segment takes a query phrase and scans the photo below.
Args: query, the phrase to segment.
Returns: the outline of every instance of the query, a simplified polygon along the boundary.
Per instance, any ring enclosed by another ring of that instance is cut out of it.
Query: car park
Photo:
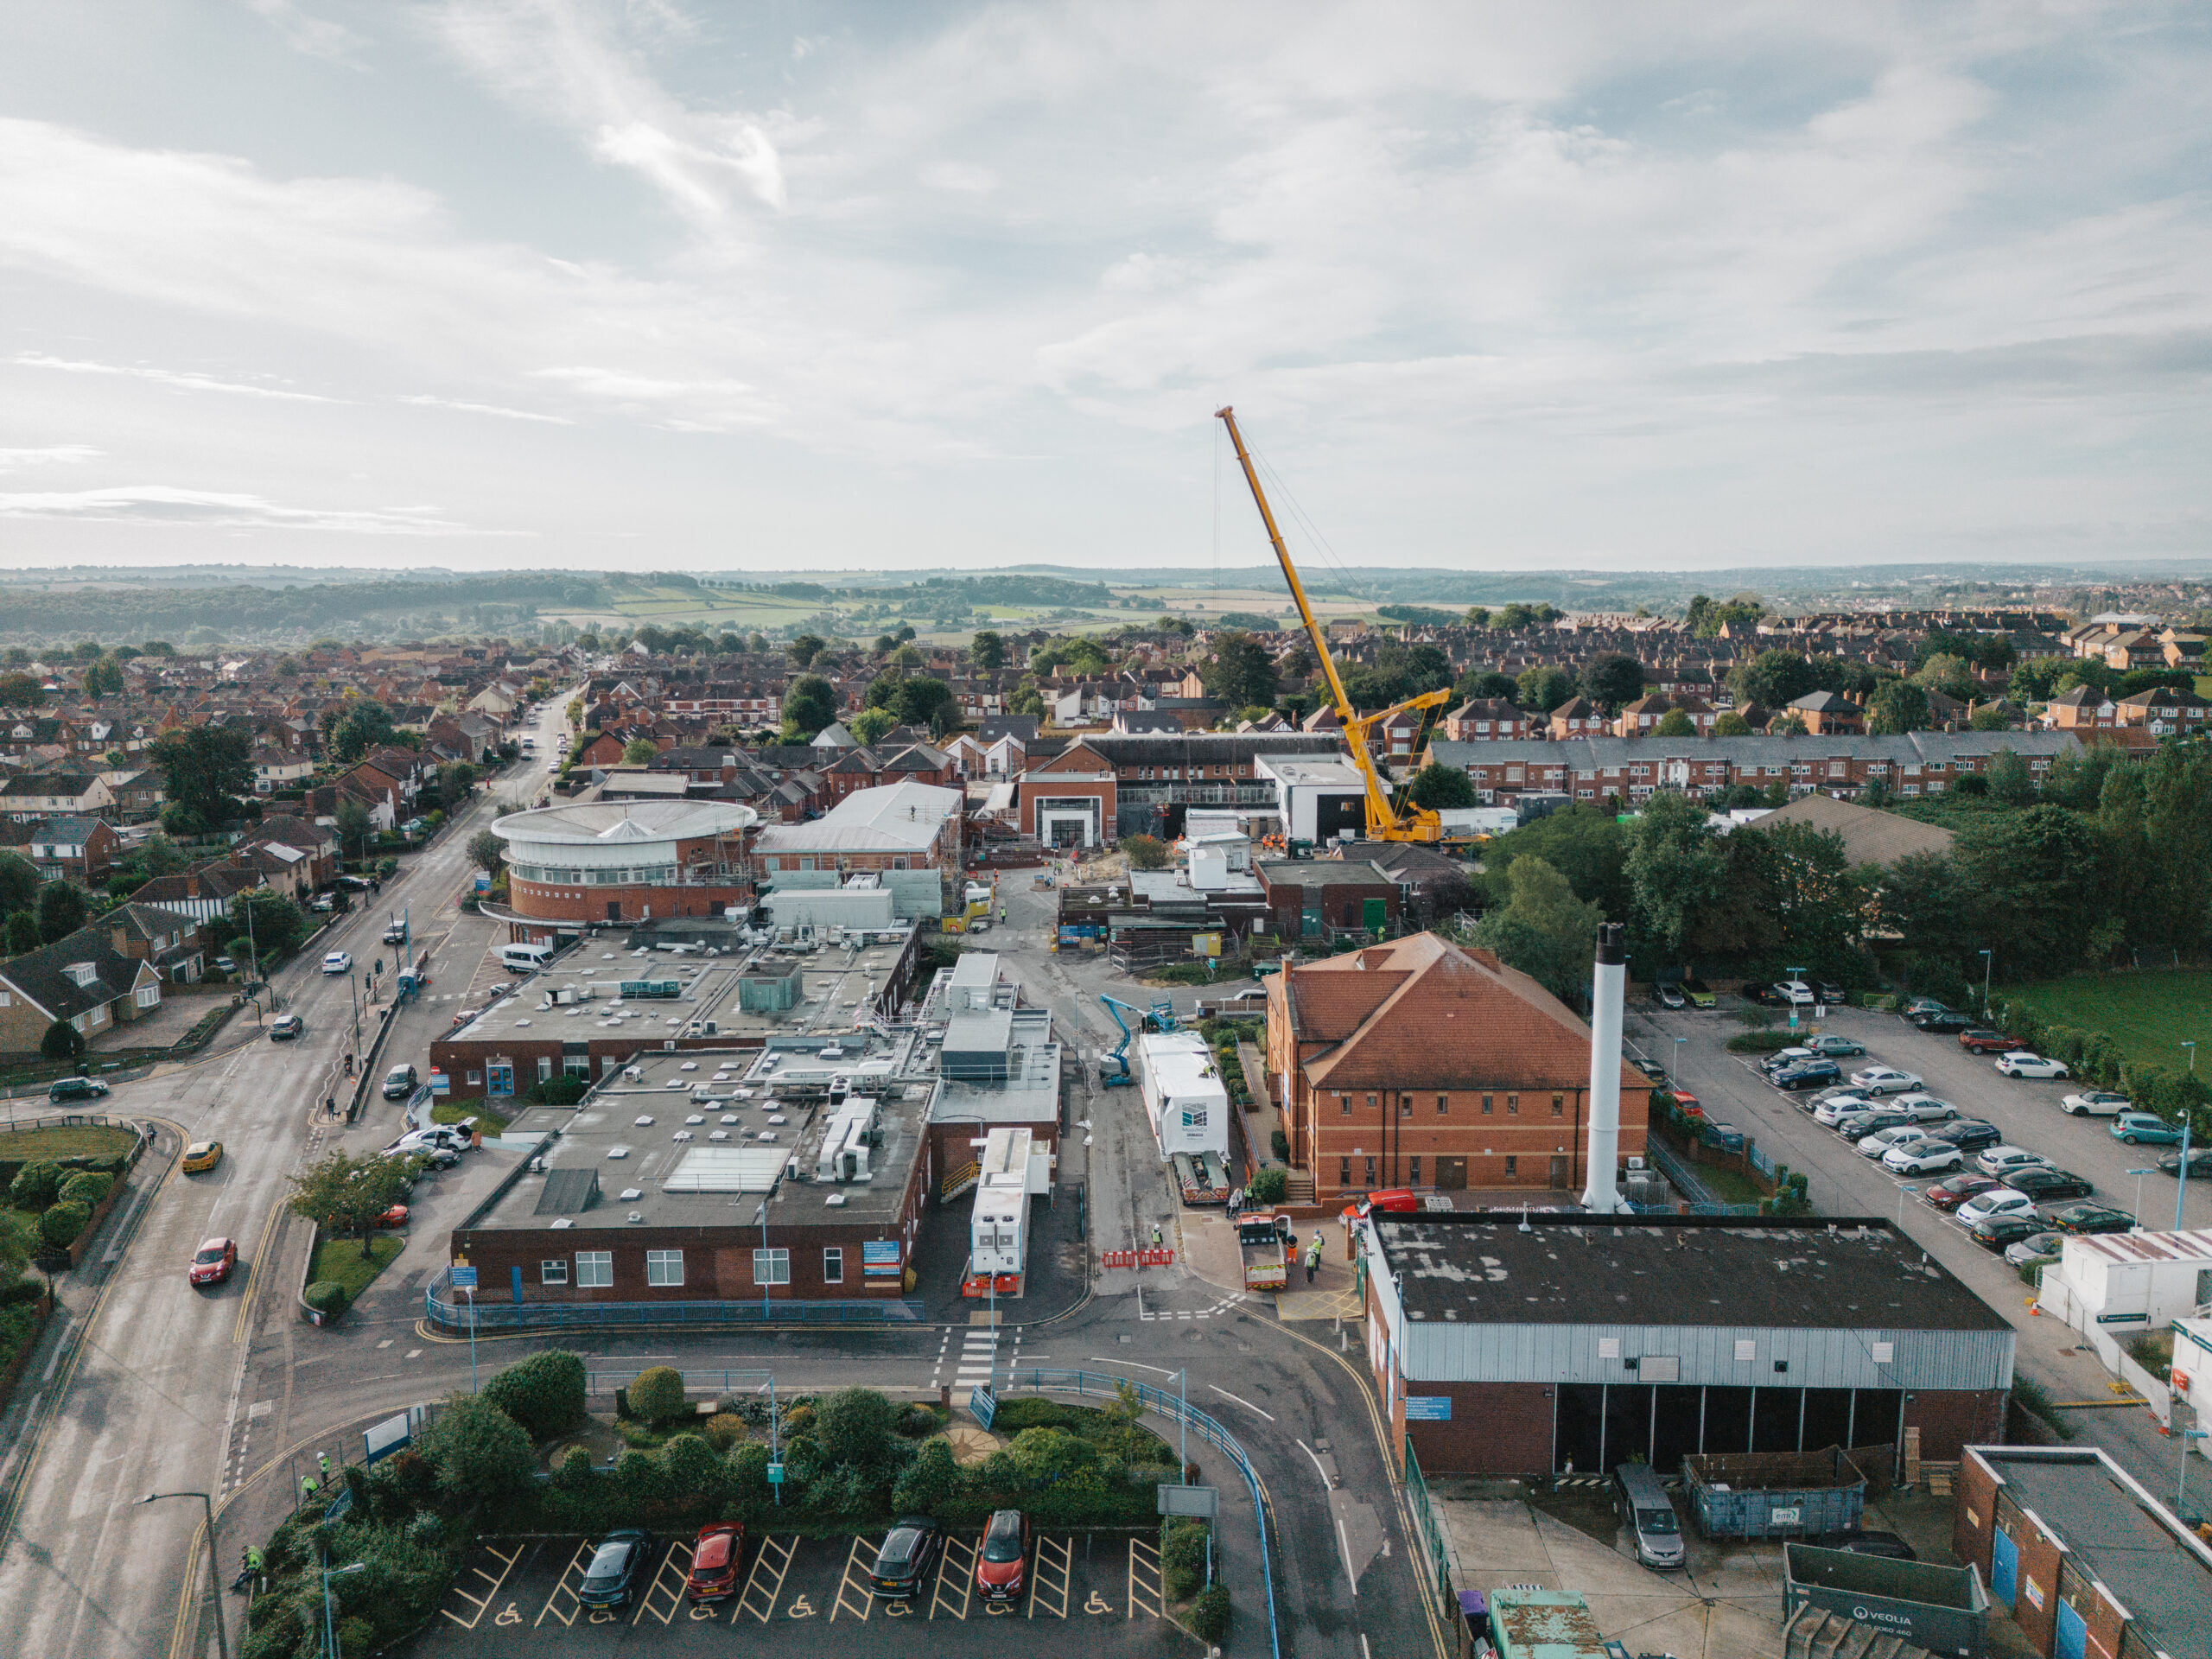
[[[187,1174],[203,1173],[212,1170],[219,1165],[224,1155],[223,1143],[217,1141],[204,1141],[187,1146],[180,1167]]]
[[[2025,1192],[2040,1204],[2088,1198],[2094,1194],[2094,1184],[2071,1172],[2032,1166],[2007,1172],[2004,1184]]]
[[[1984,1217],[1967,1224],[1964,1230],[1974,1243],[1993,1254],[1999,1253],[2021,1240],[2044,1230],[2044,1223],[2031,1212],[2026,1215],[2001,1214]]]
[[[2061,1101],[2061,1109],[2070,1116],[2115,1116],[2126,1115],[2132,1103],[2125,1096],[2104,1090],[2085,1090],[2066,1095]]]
[[[1975,1162],[1983,1172],[2002,1179],[2012,1169],[2033,1166],[2050,1166],[2048,1158],[2031,1150],[2014,1144],[2001,1142],[1984,1148],[1976,1157]]]
[[[2146,1144],[2178,1145],[2182,1138],[2182,1129],[2150,1113],[2126,1111],[2115,1116],[2110,1127],[2110,1135],[2126,1145]]]
[[[2064,1079],[2071,1076],[2064,1063],[2024,1051],[2006,1053],[1994,1062],[1994,1068],[2004,1076],[2023,1078]]]
[[[1008,1509],[994,1512],[985,1529],[978,1552],[976,1572],[976,1590],[987,1601],[1012,1601],[1022,1592],[1030,1534],[1028,1518],[1021,1510]]]
[[[2091,1203],[2076,1205],[2060,1210],[2050,1218],[2060,1231],[2078,1236],[2124,1233],[2133,1230],[2137,1224],[2134,1217],[2128,1213],[2104,1205]]]
[[[686,1583],[686,1596],[695,1603],[712,1603],[735,1594],[741,1586],[740,1572],[744,1553],[744,1529],[741,1524],[724,1522],[708,1526],[699,1530],[692,1548],[690,1567]]]
[[[2055,1258],[2059,1255],[2063,1234],[2054,1230],[2046,1230],[2024,1237],[2007,1247],[2003,1257],[2010,1266],[2023,1267],[2035,1262]]]
[[[1961,1169],[1965,1155],[1957,1147],[1931,1135],[1916,1140],[1895,1144],[1883,1155],[1883,1166],[1891,1173],[1916,1176]]]
[[[1871,1133],[1856,1141],[1856,1150],[1862,1155],[1872,1160],[1881,1159],[1893,1147],[1906,1145],[1928,1138],[1928,1131],[1916,1124],[1908,1123],[1889,1127]]]
[[[1969,1015],[1947,1010],[1915,1016],[1910,1021],[1917,1029],[1932,1033],[1943,1034],[1962,1032],[1972,1027],[1974,1023]]]
[[[296,1040],[303,1034],[304,1026],[302,1017],[296,1014],[281,1014],[270,1022],[269,1033],[271,1041]]]
[[[1915,1092],[1889,1097],[1887,1103],[1889,1109],[1906,1113],[1916,1122],[1932,1123],[1946,1122],[1958,1117],[1959,1114],[1955,1104],[1931,1095]]]
[[[894,1599],[909,1599],[917,1596],[933,1567],[943,1543],[943,1534],[937,1522],[925,1516],[906,1516],[896,1521],[878,1551],[870,1581],[874,1596]]]
[[[1985,1054],[2011,1052],[2026,1046],[2021,1039],[1987,1027],[1971,1027],[1958,1033],[1958,1041],[1961,1047],[1970,1052]]]
[[[1999,1143],[2004,1137],[1993,1125],[1980,1120],[1961,1119],[1942,1124],[1931,1131],[1933,1135],[1958,1146],[1965,1152],[1972,1153]]]
[[[1908,1020],[1923,1014],[1949,1012],[1948,1007],[1938,1000],[1924,996],[1916,996],[1905,1000],[1899,1011]]]
[[[2187,1160],[2189,1178],[2200,1179],[2212,1175],[2212,1147],[2198,1147],[2190,1151]],[[2179,1174],[2183,1161],[2181,1151],[2177,1149],[2160,1155],[2156,1161],[2158,1168],[2166,1173]]]
[[[1836,1034],[1823,1033],[1806,1039],[1803,1046],[1821,1056],[1832,1058],[1862,1057],[1866,1052],[1863,1045],[1849,1038]]]
[[[1793,1092],[1830,1085],[1839,1081],[1843,1074],[1835,1062],[1824,1058],[1811,1058],[1771,1073],[1769,1078],[1777,1088]]]
[[[110,1094],[110,1087],[105,1081],[78,1076],[56,1079],[48,1086],[48,1096],[50,1103],[60,1103],[73,1101],[104,1098]]]
[[[1693,977],[1681,981],[1681,992],[1694,1006],[1704,1009],[1713,1009],[1716,1005],[1717,1000],[1716,994],[1701,980]]]
[[[1679,1011],[1688,1006],[1688,999],[1680,988],[1674,985],[1662,985],[1655,992],[1655,999],[1662,1008]]]
[[[1955,1217],[1964,1225],[1997,1216],[2020,1216],[2034,1217],[2037,1213],[2034,1201],[2025,1193],[2001,1184],[1974,1196],[1958,1207]]]
[[[1923,1079],[1916,1075],[1878,1065],[1852,1073],[1849,1081],[1853,1088],[1866,1093],[1888,1095],[1920,1090],[1923,1086]]]
[[[1922,1195],[1923,1201],[1941,1211],[1954,1211],[1962,1204],[1978,1194],[1992,1190],[2001,1185],[1995,1178],[1974,1173],[1962,1172],[1926,1189]]]
[[[1851,1114],[1840,1119],[1834,1127],[1839,1136],[1855,1144],[1866,1136],[1885,1129],[1910,1125],[1912,1120],[1906,1115],[1885,1109]]]
[[[609,1608],[622,1605],[630,1599],[640,1568],[647,1553],[648,1535],[639,1529],[624,1529],[610,1532],[592,1554],[590,1563],[575,1594],[585,1608]]]
[[[406,1099],[418,1085],[416,1068],[410,1064],[403,1064],[393,1067],[387,1072],[381,1087],[382,1096],[387,1100]]]
[[[188,1269],[188,1282],[194,1286],[227,1281],[235,1266],[238,1255],[236,1242],[227,1237],[218,1236],[203,1241],[195,1252]]]
[[[343,950],[334,950],[327,954],[321,963],[321,971],[327,976],[346,973],[351,969],[353,960],[350,953]]]

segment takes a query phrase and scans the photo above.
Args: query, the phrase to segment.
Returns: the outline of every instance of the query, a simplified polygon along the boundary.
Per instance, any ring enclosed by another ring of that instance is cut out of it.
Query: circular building
[[[510,903],[518,938],[580,930],[582,925],[687,916],[709,916],[750,899],[747,861],[757,813],[741,804],[703,802],[601,803],[561,805],[509,815],[494,822],[492,831],[507,843]],[[531,920],[555,925],[533,931],[521,924]]]

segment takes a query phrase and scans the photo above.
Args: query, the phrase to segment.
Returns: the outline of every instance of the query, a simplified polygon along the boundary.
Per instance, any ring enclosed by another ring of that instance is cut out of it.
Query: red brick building
[[[560,931],[575,932],[582,924],[718,914],[724,907],[748,901],[750,842],[757,817],[751,808],[729,802],[594,803],[559,806],[510,815],[493,823],[493,831],[508,844],[510,902],[517,939],[547,939]]]

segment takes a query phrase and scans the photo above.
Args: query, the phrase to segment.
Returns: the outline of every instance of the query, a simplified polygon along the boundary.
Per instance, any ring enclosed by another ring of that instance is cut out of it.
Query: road
[[[389,984],[395,951],[379,943],[388,912],[408,906],[419,939],[436,946],[459,915],[451,901],[467,874],[467,841],[492,810],[487,791],[436,842],[276,976],[284,1010],[304,1016],[304,1037],[286,1045],[262,1041],[115,1090],[109,1111],[173,1124],[184,1140],[219,1139],[227,1154],[212,1173],[162,1176],[125,1255],[69,1281],[62,1300],[91,1320],[74,1359],[43,1390],[33,1414],[11,1526],[0,1541],[0,1605],[10,1609],[8,1651],[135,1659],[170,1652],[187,1573],[206,1571],[192,1548],[200,1527],[200,1505],[183,1500],[140,1506],[147,1491],[224,1492],[257,1440],[264,1447],[280,1433],[291,1386],[268,1388],[269,1356],[292,1348],[299,1243],[283,1259],[289,1176],[319,1153],[333,1132],[321,1103],[347,1090],[340,1062],[354,1044],[353,1000],[360,976],[323,976],[318,961],[326,950],[350,950],[361,968],[382,955]],[[224,1287],[196,1291],[185,1282],[184,1266],[200,1240],[221,1234],[238,1240],[241,1270]],[[549,699],[540,730],[557,734],[566,695]],[[405,1017],[418,1026],[435,1017],[421,1009]]]
[[[1808,1175],[1808,1196],[1820,1213],[1888,1217],[2013,1324],[2018,1332],[2016,1370],[2060,1401],[2109,1399],[2109,1375],[2068,1326],[2031,1313],[2031,1294],[2013,1268],[1972,1243],[1953,1222],[1916,1196],[1933,1178],[1897,1178],[1812,1119],[1795,1097],[1766,1085],[1751,1057],[1727,1054],[1722,1044],[1742,1027],[1724,1014],[1645,1009],[1630,1015],[1629,1039],[1650,1061],[1670,1069],[1705,1105],[1708,1117],[1741,1128],[1769,1156]],[[2126,1171],[2154,1166],[2159,1147],[2124,1146],[2109,1135],[2109,1120],[2067,1116],[2057,1103],[2082,1084],[2008,1078],[1994,1071],[1991,1059],[1961,1051],[1954,1038],[1918,1032],[1896,1015],[1840,1007],[1827,1011],[1820,1027],[1865,1043],[1870,1058],[1841,1062],[1846,1071],[1876,1062],[1921,1076],[1932,1093],[2095,1185],[2097,1199],[2134,1212],[2138,1181]],[[2171,1488],[2177,1471],[2176,1448],[2145,1408],[2068,1412],[2080,1443],[2101,1445],[2155,1492]],[[2177,1181],[2155,1173],[2142,1179],[2140,1214],[2145,1225],[2161,1230],[2173,1225]],[[2190,1181],[2184,1197],[2183,1225],[2212,1228],[2212,1181]]]

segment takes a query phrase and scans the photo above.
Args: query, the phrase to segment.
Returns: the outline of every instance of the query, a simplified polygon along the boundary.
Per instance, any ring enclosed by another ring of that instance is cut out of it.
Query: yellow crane
[[[1370,715],[1358,715],[1349,701],[1326,644],[1325,634],[1313,611],[1234,418],[1232,408],[1224,406],[1216,416],[1224,423],[1290,592],[1297,606],[1332,696],[1335,708],[1364,785],[1365,834],[1369,840],[1433,843],[1442,840],[1442,825],[1437,812],[1409,804],[1402,809],[1392,801],[1389,787],[1373,760],[1369,741],[1370,731],[1401,712],[1436,708],[1451,700],[1448,690],[1428,691]]]

